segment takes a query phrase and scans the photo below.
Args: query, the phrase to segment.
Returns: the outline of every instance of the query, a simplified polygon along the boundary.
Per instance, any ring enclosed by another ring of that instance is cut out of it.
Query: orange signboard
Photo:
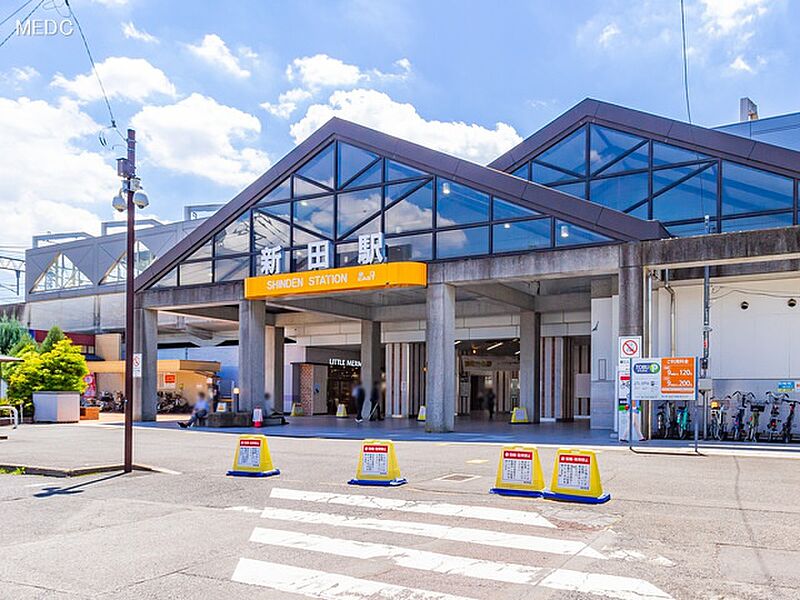
[[[361,266],[305,271],[253,277],[245,279],[245,299],[261,299],[285,296],[292,296],[347,291],[355,291],[399,287],[423,286],[427,285],[427,266],[424,262],[406,262],[381,263]]]
[[[661,359],[661,393],[664,395],[673,395],[678,394],[682,395],[689,394],[693,395],[696,388],[696,360],[692,357],[665,357]]]

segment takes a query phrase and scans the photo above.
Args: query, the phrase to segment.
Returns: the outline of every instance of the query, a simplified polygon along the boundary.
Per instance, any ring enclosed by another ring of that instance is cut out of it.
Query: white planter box
[[[80,394],[77,392],[56,392],[42,391],[33,393],[34,413],[34,422],[55,422],[59,423],[78,422],[80,417]]]

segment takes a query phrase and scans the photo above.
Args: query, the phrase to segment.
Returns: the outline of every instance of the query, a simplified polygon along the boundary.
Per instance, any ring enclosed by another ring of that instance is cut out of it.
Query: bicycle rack
[[[4,420],[8,420],[12,425],[12,429],[16,429],[19,424],[19,413],[17,408],[13,406],[9,405],[0,405],[0,421]],[[10,413],[4,416],[2,412],[7,412]]]

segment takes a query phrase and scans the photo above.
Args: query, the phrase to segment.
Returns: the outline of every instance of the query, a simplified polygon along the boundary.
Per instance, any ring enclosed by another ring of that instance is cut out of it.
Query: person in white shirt
[[[209,408],[209,404],[204,393],[202,391],[198,393],[196,402],[195,402],[191,416],[189,420],[184,422],[179,422],[180,427],[185,428],[193,426],[200,419],[204,419],[208,414]]]

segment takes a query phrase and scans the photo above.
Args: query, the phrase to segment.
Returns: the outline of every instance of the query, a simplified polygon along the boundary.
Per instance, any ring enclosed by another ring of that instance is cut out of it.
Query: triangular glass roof
[[[123,283],[126,281],[127,267],[127,253],[123,252],[109,269],[100,281],[100,285],[107,284]],[[155,257],[152,253],[140,240],[136,240],[134,248],[134,276],[140,275],[153,261]]]
[[[34,283],[31,289],[33,293],[38,292],[62,290],[89,287],[94,284],[89,277],[84,273],[63,253],[58,253],[47,268]]]

